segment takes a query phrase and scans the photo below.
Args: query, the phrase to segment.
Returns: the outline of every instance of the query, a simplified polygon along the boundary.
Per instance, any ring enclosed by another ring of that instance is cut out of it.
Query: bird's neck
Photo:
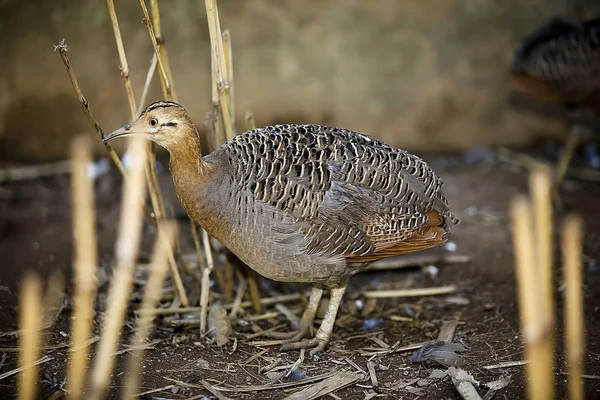
[[[194,126],[184,128],[187,130],[180,136],[176,142],[169,144],[168,149],[170,156],[170,167],[173,175],[181,175],[181,178],[186,178],[195,182],[200,182],[204,180],[204,176],[207,174],[209,169],[207,164],[202,158],[200,140],[197,132]]]

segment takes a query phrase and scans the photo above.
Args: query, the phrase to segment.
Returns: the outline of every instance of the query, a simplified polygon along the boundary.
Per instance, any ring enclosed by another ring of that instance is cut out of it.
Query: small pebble
[[[423,271],[424,273],[432,278],[436,278],[438,276],[439,272],[439,268],[434,265],[428,265],[423,268]]]
[[[365,330],[367,331],[375,329],[379,327],[385,320],[382,318],[368,318],[363,321],[361,328],[361,330]]]
[[[364,306],[364,301],[361,299],[356,299],[355,302],[356,307],[358,310],[362,310]]]
[[[492,302],[485,303],[483,307],[485,311],[489,311],[493,310],[496,306],[496,304]]]
[[[298,369],[293,369],[295,370],[292,370],[289,376],[290,379],[296,381],[300,380],[305,378],[306,376],[304,372]]]
[[[445,299],[447,304],[465,306],[470,304],[470,300],[467,298],[460,296],[450,296]]]
[[[439,369],[435,369],[430,373],[429,378],[430,379],[442,379],[446,377],[447,375],[447,371]]]
[[[430,383],[428,379],[422,378],[417,381],[417,385],[420,387],[424,387],[429,385]]]
[[[457,250],[457,246],[455,242],[451,241],[448,241],[444,246],[445,250],[449,251],[450,252],[454,252]]]

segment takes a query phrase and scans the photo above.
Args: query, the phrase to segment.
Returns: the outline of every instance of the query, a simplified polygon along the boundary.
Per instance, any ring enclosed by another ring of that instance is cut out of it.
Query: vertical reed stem
[[[93,182],[88,172],[88,167],[92,159],[91,144],[88,138],[82,136],[74,140],[71,148],[72,170],[71,189],[73,209],[73,234],[75,251],[74,270],[75,283],[73,324],[71,330],[72,336],[70,357],[67,376],[68,396],[73,399],[82,399],[88,362],[89,348],[86,344],[93,330],[94,304],[97,287],[97,256]]]
[[[563,262],[565,285],[566,283],[564,316],[566,335],[567,366],[569,374],[568,380],[569,394],[569,400],[584,400],[584,395],[582,375],[583,371],[583,359],[585,352],[584,320],[582,286],[582,258],[583,236],[583,221],[579,216],[569,215],[566,220],[562,232]]]
[[[528,382],[528,398],[532,400],[547,400],[551,391],[543,364],[544,360],[544,339],[541,313],[546,305],[540,304],[544,299],[540,296],[541,292],[538,285],[539,278],[536,266],[535,245],[533,230],[533,223],[531,215],[531,207],[526,197],[518,195],[511,204],[511,209],[513,228],[513,243],[515,251],[521,327],[525,344],[525,350],[526,358],[531,361],[526,367]]]
[[[19,320],[20,326],[19,349],[19,367],[23,368],[17,378],[17,391],[19,400],[32,400],[37,398],[37,384],[39,372],[39,367],[34,363],[39,358],[41,339],[41,324],[40,311],[43,311],[42,298],[42,290],[40,281],[38,277],[33,275],[27,275],[22,283],[20,298],[20,305]]]
[[[116,253],[117,263],[108,296],[109,301],[103,322],[101,338],[98,346],[97,357],[92,374],[92,392],[89,398],[93,400],[98,400],[102,399],[110,378],[114,363],[114,353],[117,347],[128,302],[132,287],[134,273],[141,236],[142,222],[140,218],[143,203],[145,198],[144,169],[147,162],[146,141],[142,138],[135,137],[130,140],[130,149],[132,161],[130,177],[125,183]]]
[[[161,291],[167,270],[168,260],[168,249],[173,247],[175,235],[176,226],[175,222],[165,221],[160,224],[159,233],[156,242],[155,240],[149,279],[144,292],[144,296],[140,308],[140,316],[136,323],[135,334],[132,345],[133,351],[128,361],[128,373],[125,385],[123,389],[123,399],[133,398],[138,391],[139,386],[141,366],[143,362],[143,357],[144,347],[152,326],[152,322],[153,316],[146,312],[155,308],[159,300]]]
[[[553,294],[553,238],[552,215],[552,199],[551,192],[552,186],[550,170],[539,167],[531,173],[530,178],[531,195],[533,203],[536,249],[536,261],[538,272],[541,305],[540,309],[542,344],[543,348],[542,352],[544,361],[542,361],[540,366],[552,384],[548,382],[547,386],[549,399],[554,398],[554,382],[551,378],[554,373],[554,329],[555,323]]]

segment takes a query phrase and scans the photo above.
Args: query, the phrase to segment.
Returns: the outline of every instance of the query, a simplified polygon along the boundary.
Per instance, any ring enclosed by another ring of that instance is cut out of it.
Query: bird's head
[[[141,136],[156,143],[170,151],[176,144],[185,144],[188,131],[193,130],[195,135],[195,128],[193,123],[186,110],[180,105],[174,102],[161,100],[153,103],[148,106],[135,121],[116,130],[106,136],[102,141],[106,143],[116,138],[136,136]]]

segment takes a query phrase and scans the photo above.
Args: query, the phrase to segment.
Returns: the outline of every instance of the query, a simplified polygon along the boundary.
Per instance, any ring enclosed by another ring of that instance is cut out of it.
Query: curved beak
[[[116,130],[104,137],[103,142],[103,143],[107,143],[112,140],[119,137],[122,137],[134,134],[131,130],[132,124],[128,124],[128,125],[122,127]]]

